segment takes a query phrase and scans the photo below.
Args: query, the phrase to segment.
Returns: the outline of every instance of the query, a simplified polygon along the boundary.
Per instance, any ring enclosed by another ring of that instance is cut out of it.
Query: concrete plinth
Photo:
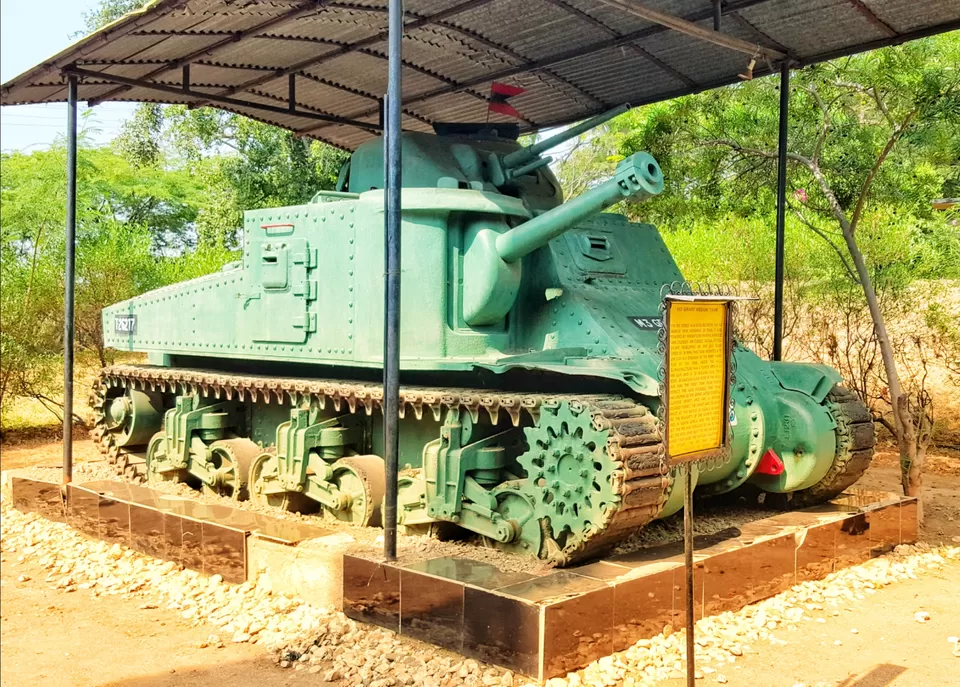
[[[439,558],[408,565],[390,564],[349,555],[344,557],[343,609],[348,616],[542,680],[562,675],[660,633],[668,623],[677,629],[685,624],[686,577],[681,544],[671,544],[541,575],[504,572],[487,563],[457,558]],[[820,507],[780,514],[695,540],[695,619],[741,608],[808,580],[819,579],[836,570],[879,556],[902,543],[915,543],[917,536],[917,500],[886,493],[854,490]]]
[[[246,581],[323,606],[341,608],[350,617],[542,680],[561,675],[662,632],[665,626],[683,627],[686,579],[681,544],[661,546],[545,574],[503,571],[488,563],[446,556],[400,566],[346,553],[354,542],[350,535],[228,507],[205,504],[125,483],[108,481],[66,486],[3,474],[3,494],[16,508],[66,523],[87,535],[116,543],[237,583]],[[824,506],[776,515],[694,540],[695,618],[736,610],[808,580],[821,579],[833,571],[862,562],[918,538],[917,500],[883,492],[852,490]]]
[[[269,590],[295,596],[315,605],[342,609],[342,562],[344,553],[355,540],[344,533],[334,533],[321,537],[303,541],[294,546],[269,540],[256,535],[249,537],[247,541],[247,575],[249,580]]]

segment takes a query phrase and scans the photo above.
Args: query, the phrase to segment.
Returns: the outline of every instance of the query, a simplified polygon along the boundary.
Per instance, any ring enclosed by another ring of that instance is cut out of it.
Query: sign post
[[[687,686],[693,687],[695,678],[693,524],[693,463],[721,456],[729,450],[730,436],[729,429],[733,327],[731,302],[737,297],[713,295],[669,294],[664,297],[664,319],[665,339],[663,403],[664,409],[663,435],[668,466],[682,466],[684,489],[684,545],[686,576],[686,630]]]

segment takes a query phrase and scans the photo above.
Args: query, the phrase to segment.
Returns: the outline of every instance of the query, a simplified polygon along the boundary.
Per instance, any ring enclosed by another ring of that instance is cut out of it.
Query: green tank
[[[451,126],[437,134],[403,133],[400,476],[398,520],[403,532],[429,532],[456,526],[497,547],[565,564],[596,556],[650,522],[682,507],[680,481],[664,462],[658,423],[658,327],[662,288],[683,278],[655,227],[602,211],[621,200],[650,198],[662,191],[662,172],[652,156],[640,152],[618,163],[613,177],[567,202],[543,152],[622,111],[616,110],[526,149],[508,133]],[[163,288],[103,309],[104,344],[119,350],[147,352],[150,365],[118,365],[105,369],[90,398],[98,420],[93,435],[123,475],[152,481],[180,481],[223,495],[362,525],[378,525],[384,491],[382,416],[384,209],[383,142],[375,139],[359,147],[342,170],[336,191],[321,191],[306,205],[246,212],[241,260],[207,276]],[[701,466],[695,474],[697,492],[714,495],[741,489],[764,494],[768,502],[806,506],[833,497],[859,478],[872,458],[874,430],[869,413],[827,366],[767,361],[737,345],[730,459]]]

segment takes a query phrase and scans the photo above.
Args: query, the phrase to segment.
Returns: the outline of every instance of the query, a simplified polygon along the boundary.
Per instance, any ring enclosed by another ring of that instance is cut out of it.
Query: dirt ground
[[[271,686],[325,685],[318,675],[279,669],[259,646],[229,643],[223,648],[199,648],[212,630],[191,625],[175,612],[161,608],[143,609],[137,599],[106,596],[92,599],[86,591],[67,593],[50,589],[38,567],[5,555],[2,561],[2,600],[0,604],[0,684],[13,687],[134,685],[147,687],[207,685],[215,682]],[[808,621],[778,634],[785,644],[764,644],[723,671],[728,685],[757,687],[829,686],[834,687],[960,687],[960,660],[952,657],[947,637],[960,634],[960,567],[955,564],[940,572],[884,588],[822,623]],[[960,542],[960,454],[952,451],[931,454],[924,485],[926,520],[921,536],[925,542],[955,544]],[[6,469],[60,464],[61,444],[38,440],[1,448],[0,467]],[[881,450],[860,486],[899,492],[899,473],[894,452]],[[75,458],[78,463],[103,459],[88,439],[75,442]],[[930,613],[930,622],[917,624],[913,614],[920,609]],[[713,672],[697,682],[702,685],[720,683]],[[675,680],[663,684],[679,687],[683,681]]]
[[[960,683],[960,660],[951,655],[952,646],[946,638],[960,634],[960,567],[955,563],[943,572],[892,585],[821,623],[809,621],[800,625],[793,631],[781,631],[776,634],[785,644],[765,644],[722,671],[731,687],[784,687],[826,685],[834,687],[957,687]],[[918,611],[927,611],[930,621],[918,624],[913,615]],[[717,684],[716,674],[709,674],[697,682],[704,685]],[[668,687],[680,687],[685,681],[671,680],[662,684]]]
[[[0,620],[0,645],[2,649],[0,684],[7,686],[58,687],[131,686],[143,687],[208,685],[212,683],[261,685],[268,687],[309,684],[318,687],[324,684],[313,675],[279,669],[260,646],[228,643],[223,649],[198,647],[212,632],[207,626],[194,627],[173,610],[141,608],[137,599],[104,596],[94,599],[86,592],[67,593],[52,590],[41,581],[46,572],[28,562],[2,561],[2,616]],[[18,581],[22,575],[30,580]]]
[[[228,643],[224,648],[198,648],[210,632],[206,626],[193,626],[174,611],[160,608],[144,609],[135,598],[102,596],[93,600],[87,592],[52,591],[41,581],[42,571],[30,562],[2,561],[2,595],[0,684],[7,686],[54,687],[192,687],[214,683],[258,685],[265,687],[326,687],[318,675],[279,669],[257,645]],[[942,571],[888,587],[820,623],[811,620],[778,634],[784,643],[759,646],[722,672],[731,687],[787,687],[824,685],[842,687],[945,687],[960,685],[959,659],[952,657],[947,637],[960,634],[960,564],[954,564]],[[931,620],[923,624],[914,621],[915,612],[928,611]],[[698,685],[718,684],[717,675],[711,672]],[[672,680],[661,684],[680,687],[683,680]]]

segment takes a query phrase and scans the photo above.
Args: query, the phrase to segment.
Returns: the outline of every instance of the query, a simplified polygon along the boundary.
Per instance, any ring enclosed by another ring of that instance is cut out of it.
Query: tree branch
[[[808,169],[814,177],[827,200],[833,214],[840,224],[844,233],[850,230],[850,224],[828,181],[820,169],[816,161],[812,159],[795,153],[787,152],[786,159],[799,163]],[[723,146],[742,153],[776,159],[779,155],[775,152],[745,147],[734,141],[726,139],[716,139],[703,142],[702,146]]]
[[[830,238],[825,233],[806,218],[802,214],[797,208],[791,205],[791,208],[800,221],[812,231],[821,238],[835,251],[847,273],[856,284],[861,284],[855,272],[838,246],[834,244]]]
[[[894,129],[881,152],[864,181],[850,223],[850,230],[854,233],[860,218],[871,186],[879,169],[895,145],[912,121],[920,108],[916,108],[908,114],[900,125]]]
[[[869,95],[873,100],[884,117],[891,125],[895,127],[897,123],[890,113],[879,92],[876,86],[865,86],[861,84],[839,80],[834,83],[840,87],[844,87],[855,91]]]
[[[817,162],[818,160],[830,128],[830,113],[829,106],[825,103],[816,89],[813,85],[809,85],[805,89],[814,99],[822,111],[822,119],[823,123],[814,147],[814,151],[811,157],[812,161]]]

